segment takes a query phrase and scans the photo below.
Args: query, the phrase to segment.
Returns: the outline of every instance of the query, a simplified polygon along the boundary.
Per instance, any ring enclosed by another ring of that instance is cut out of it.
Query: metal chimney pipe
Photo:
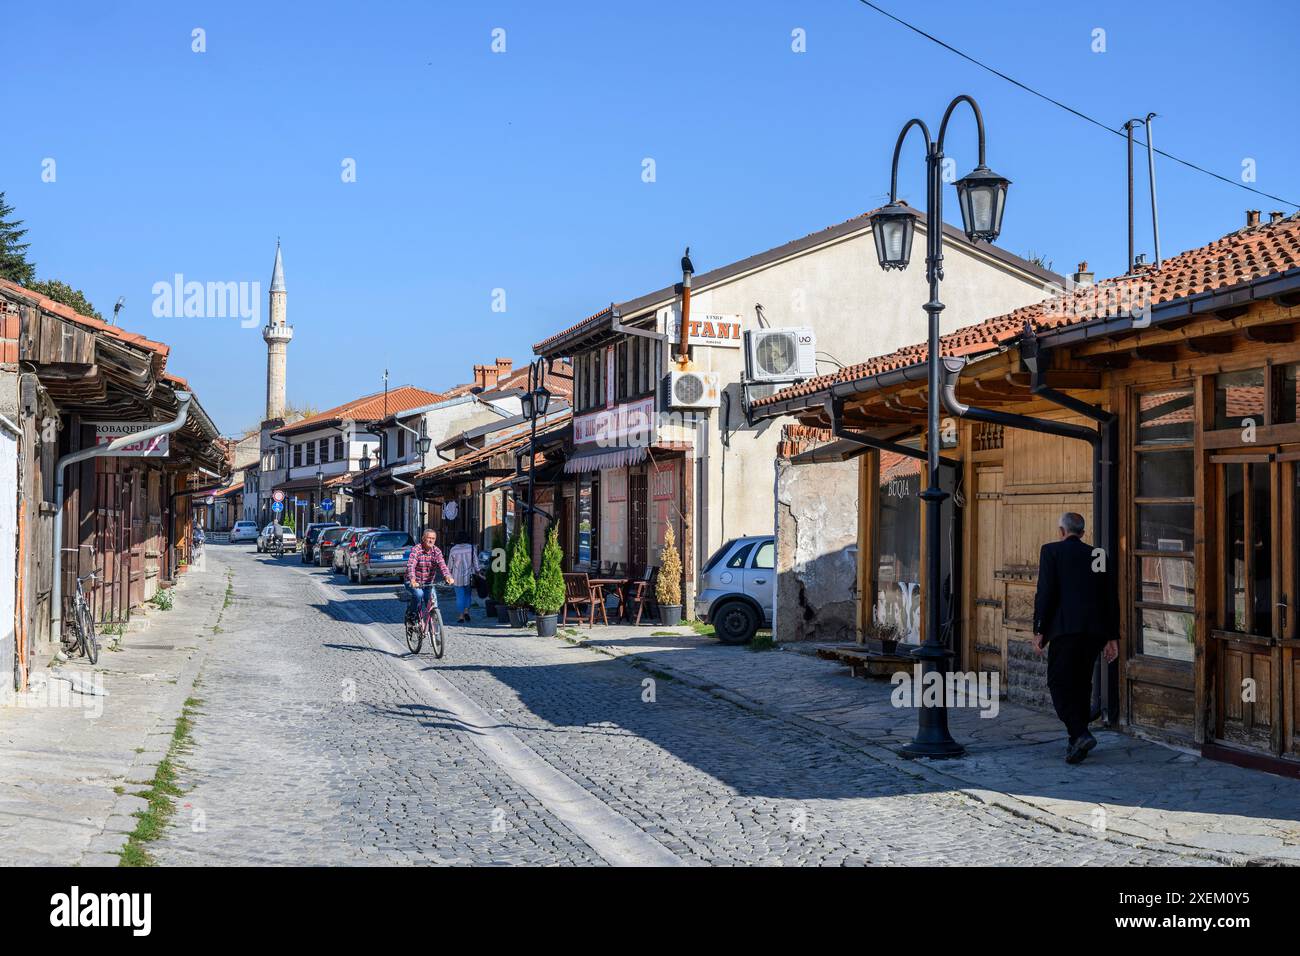
[[[683,367],[689,363],[689,352],[688,337],[690,310],[691,282],[694,269],[689,256],[689,247],[687,247],[681,261],[683,274],[682,283],[682,302],[677,361]]]
[[[1156,180],[1154,160],[1154,149],[1151,122],[1157,114],[1149,113],[1145,120],[1149,175],[1155,262],[1155,268],[1159,268],[1161,264],[1160,243],[1158,221]]]

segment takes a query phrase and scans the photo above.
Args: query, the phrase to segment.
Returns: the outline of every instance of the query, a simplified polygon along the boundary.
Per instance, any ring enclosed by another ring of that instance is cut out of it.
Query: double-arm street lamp
[[[979,107],[971,96],[961,95],[952,100],[943,115],[936,141],[923,121],[914,117],[903,126],[895,145],[891,173],[890,203],[870,217],[880,266],[886,271],[908,267],[915,224],[915,211],[897,201],[898,160],[906,136],[914,127],[922,133],[926,152],[926,266],[930,297],[923,307],[928,317],[928,364],[927,487],[921,496],[926,504],[926,573],[924,589],[927,615],[925,640],[913,655],[922,661],[922,681],[943,680],[951,654],[942,639],[941,588],[941,504],[947,496],[940,488],[940,315],[944,308],[938,293],[943,274],[942,229],[944,145],[948,123],[958,104],[968,103],[975,117],[978,133],[978,166],[955,184],[965,233],[970,240],[991,242],[999,235],[1009,181],[985,166],[985,131]],[[921,706],[916,737],[900,752],[909,757],[957,757],[965,753],[949,732],[945,688],[939,693],[939,706]]]

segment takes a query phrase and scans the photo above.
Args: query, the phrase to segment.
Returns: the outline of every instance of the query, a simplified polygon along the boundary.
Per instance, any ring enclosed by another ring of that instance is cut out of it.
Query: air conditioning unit
[[[744,337],[747,378],[751,381],[787,381],[816,377],[816,335],[810,327],[750,330],[745,331]]]
[[[665,400],[663,404],[670,408],[718,408],[720,404],[720,383],[719,374],[715,372],[681,371],[671,371],[663,380],[664,395]]]

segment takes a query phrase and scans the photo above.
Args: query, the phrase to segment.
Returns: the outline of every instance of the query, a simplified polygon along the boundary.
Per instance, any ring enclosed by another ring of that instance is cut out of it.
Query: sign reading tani
[[[742,340],[742,317],[738,314],[692,313],[688,323],[688,345],[730,348],[740,348]],[[680,343],[680,313],[675,307],[668,318],[667,334],[671,343]]]
[[[106,446],[117,439],[129,436],[156,427],[157,422],[98,422],[93,424],[96,447]],[[169,453],[169,435],[165,434],[153,438],[135,442],[129,442],[113,451],[109,457],[167,457]]]

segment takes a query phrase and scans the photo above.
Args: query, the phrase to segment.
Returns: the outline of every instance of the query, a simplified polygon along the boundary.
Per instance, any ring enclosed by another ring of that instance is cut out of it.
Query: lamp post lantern
[[[941,505],[947,495],[940,487],[940,316],[944,308],[938,292],[943,276],[943,153],[948,123],[958,104],[966,103],[975,115],[978,137],[978,166],[956,183],[965,234],[973,242],[994,240],[1000,234],[1008,181],[985,166],[985,132],[981,113],[974,99],[964,94],[952,99],[943,115],[936,141],[923,121],[914,117],[903,126],[894,149],[891,171],[890,203],[871,216],[879,264],[883,270],[905,269],[909,261],[916,213],[897,200],[898,163],[903,142],[914,126],[922,134],[926,151],[926,269],[930,295],[923,307],[928,319],[927,486],[921,496],[926,506],[925,639],[913,655],[922,662],[922,684],[937,680],[941,689],[938,706],[920,706],[916,737],[900,751],[907,757],[958,758],[966,752],[949,731],[944,677],[951,654],[943,641],[941,603]]]

